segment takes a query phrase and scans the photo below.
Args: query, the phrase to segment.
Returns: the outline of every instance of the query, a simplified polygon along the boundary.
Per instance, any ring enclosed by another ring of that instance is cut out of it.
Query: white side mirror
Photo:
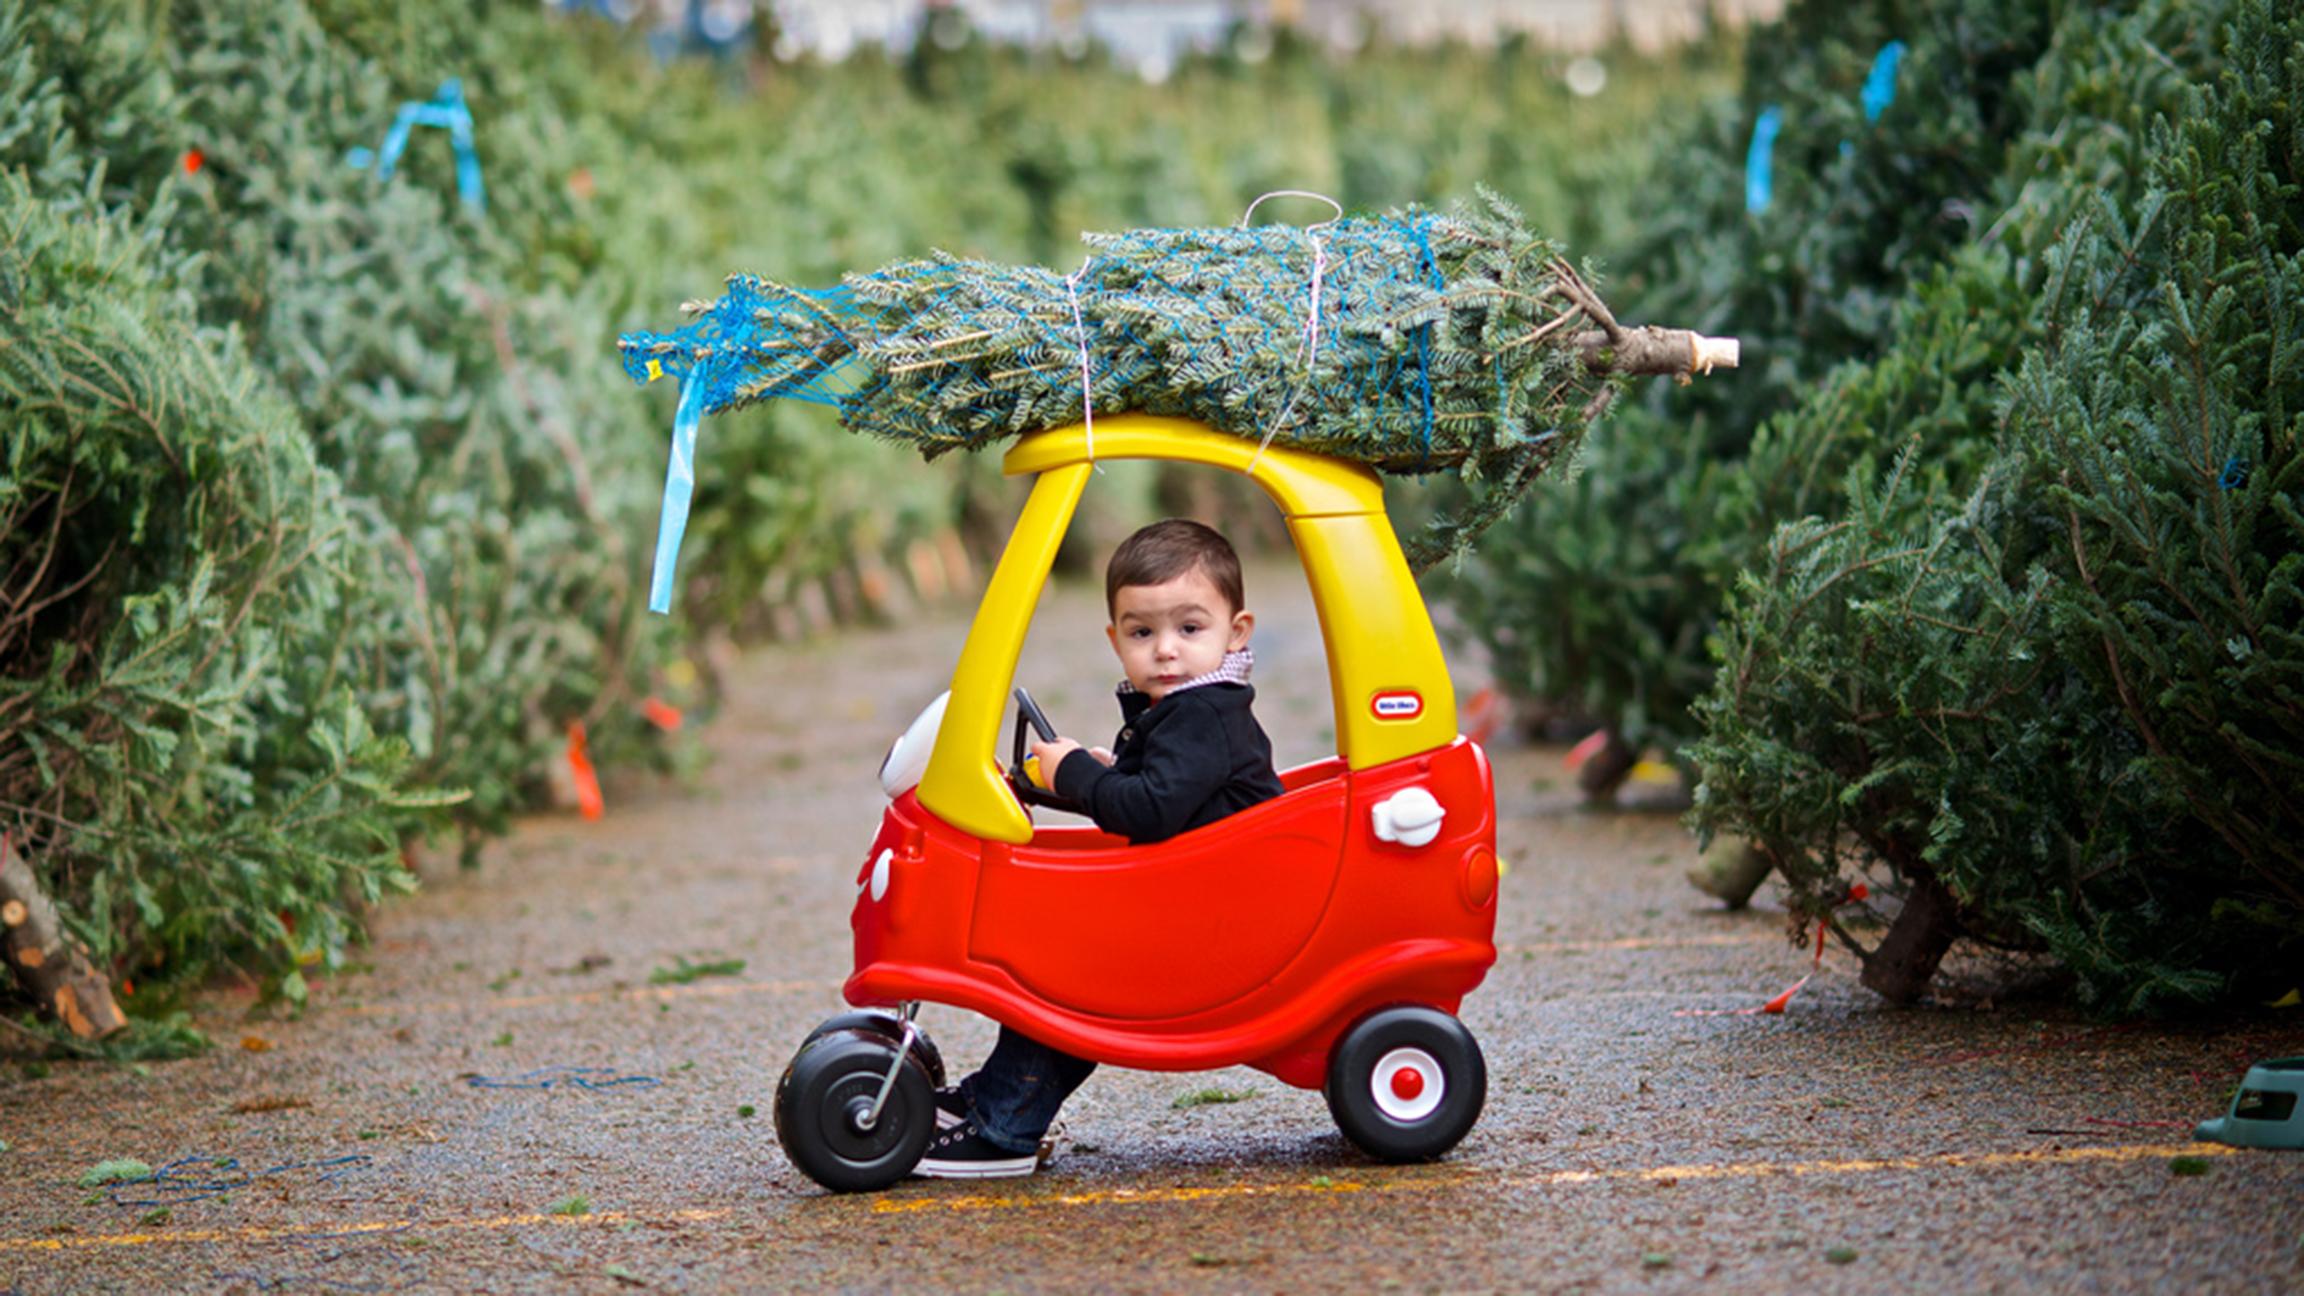
[[[1438,836],[1446,812],[1430,792],[1420,787],[1410,787],[1376,805],[1372,810],[1374,832],[1379,840],[1415,847],[1426,846]]]

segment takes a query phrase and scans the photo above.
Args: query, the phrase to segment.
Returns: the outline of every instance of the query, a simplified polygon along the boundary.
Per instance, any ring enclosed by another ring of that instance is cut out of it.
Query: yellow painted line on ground
[[[1392,1172],[1393,1177],[1363,1180],[1320,1177],[1288,1183],[1194,1185],[1009,1195],[944,1195],[925,1187],[918,1196],[874,1198],[869,1207],[874,1215],[1195,1203],[1253,1199],[1545,1187],[1619,1183],[1674,1184],[1693,1181],[1849,1175],[1938,1170],[1987,1170],[2013,1167],[2132,1162],[2183,1156],[2224,1157],[2243,1150],[2216,1144],[2145,1144],[1984,1153],[1947,1153],[1926,1156],[1688,1165],[1496,1175],[1470,1170],[1438,1173]],[[736,1214],[732,1209],[687,1209],[659,1212],[600,1212],[574,1216],[548,1213],[507,1214],[444,1220],[393,1220],[212,1229],[173,1229],[85,1236],[0,1237],[0,1254],[73,1251],[191,1243],[249,1242],[388,1234],[491,1231],[518,1228],[716,1222]]]
[[[420,1002],[382,1002],[327,1006],[330,1013],[345,1016],[368,1016],[395,1013],[430,1015],[460,1012],[486,1012],[500,1009],[563,1005],[570,1006],[621,1001],[638,1002],[665,1001],[691,998],[793,993],[811,990],[838,990],[842,982],[826,980],[786,980],[782,981],[701,981],[684,985],[647,986],[591,991],[577,991],[459,1000]]]
[[[1051,1207],[1157,1204],[1266,1197],[1305,1196],[1357,1193],[1370,1190],[1389,1191],[1412,1186],[1406,1183],[1373,1185],[1356,1181],[1321,1178],[1310,1181],[1278,1184],[1237,1184],[1138,1189],[1123,1188],[1072,1193],[1001,1196],[978,1195],[899,1198],[881,1197],[873,1201],[874,1214],[893,1214],[942,1211],[975,1211]],[[1421,1178],[1414,1186],[1435,1187],[1454,1186],[1475,1181],[1471,1175]]]
[[[1320,1179],[1300,1183],[1191,1186],[1157,1189],[1118,1189],[1062,1194],[940,1196],[875,1199],[873,1211],[883,1214],[1149,1204],[1368,1192],[1391,1193],[1439,1191],[1466,1187],[1485,1190],[1612,1183],[1676,1184],[1684,1181],[1758,1179],[1779,1176],[1855,1175],[1918,1170],[1974,1170],[2021,1166],[2148,1160],[2184,1155],[2206,1157],[2233,1155],[2241,1150],[2214,1144],[2156,1144],[2073,1148],[1977,1154],[1953,1153],[1911,1157],[1670,1166],[1630,1169],[1553,1171],[1530,1174],[1489,1175],[1473,1171],[1434,1175],[1410,1175],[1374,1182]]]
[[[495,1230],[534,1226],[586,1226],[718,1221],[733,1213],[726,1209],[696,1209],[665,1212],[604,1212],[579,1215],[544,1213],[511,1214],[454,1220],[394,1220],[328,1224],[247,1227],[223,1229],[186,1229],[86,1236],[70,1235],[30,1238],[0,1238],[0,1255],[12,1252],[56,1252],[185,1243],[252,1242],[286,1239],[336,1238],[399,1233],[424,1233]]]

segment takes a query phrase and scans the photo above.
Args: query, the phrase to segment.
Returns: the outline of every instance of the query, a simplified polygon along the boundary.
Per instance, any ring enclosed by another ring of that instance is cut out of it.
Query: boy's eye
[[[1186,622],[1180,628],[1182,633],[1186,635],[1192,635],[1197,633],[1203,628],[1199,623],[1191,622]]]

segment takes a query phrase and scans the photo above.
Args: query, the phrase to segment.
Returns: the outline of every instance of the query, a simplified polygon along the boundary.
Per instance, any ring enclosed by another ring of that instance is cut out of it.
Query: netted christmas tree
[[[2135,1012],[2291,989],[2304,945],[2304,639],[2304,218],[2304,15],[2264,0],[2246,0],[2213,37],[2221,68],[2137,140],[2143,192],[2099,191],[2046,257],[2025,328],[2031,341],[2003,382],[2004,419],[1977,488],[1946,498],[1908,456],[1894,473],[1858,472],[1845,521],[1783,528],[1721,625],[1722,673],[1702,705],[1700,820],[1753,840],[1784,873],[1802,910],[1821,918],[1865,875],[1889,882],[1904,902],[1878,944],[1842,923],[1873,987],[1902,1000],[1924,993],[1946,951],[1960,938],[2047,952],[2076,976],[2082,997],[2107,1012]]]
[[[400,846],[451,817],[474,839],[530,798],[575,717],[627,736],[642,731],[637,702],[663,631],[642,623],[623,525],[600,523],[623,500],[648,503],[646,423],[628,418],[634,471],[613,472],[578,418],[640,404],[608,376],[548,357],[591,343],[603,308],[516,281],[539,262],[494,229],[457,213],[455,191],[389,184],[344,165],[349,147],[377,142],[396,100],[385,74],[335,45],[289,0],[220,0],[157,11],[130,3],[53,6],[0,0],[0,163],[24,185],[11,191],[12,266],[6,399],[17,406],[3,512],[11,605],[0,827],[55,914],[104,970],[160,992],[230,964],[293,1001],[307,966],[340,962],[367,900],[408,883]],[[499,167],[510,208],[538,187]],[[409,790],[465,785],[478,797]]]
[[[411,884],[400,863],[397,826],[417,808],[447,799],[408,790],[408,745],[379,735],[330,663],[364,628],[344,618],[354,526],[338,479],[318,463],[293,410],[229,334],[198,325],[183,260],[158,246],[165,209],[150,223],[72,213],[34,195],[21,174],[0,172],[0,219],[12,233],[0,251],[0,411],[10,426],[0,505],[0,896],[10,905],[9,961],[31,997],[79,1033],[103,1033],[102,998],[89,982],[59,996],[57,948],[29,958],[18,923],[47,915],[95,977],[130,974],[153,989],[233,964],[268,978],[291,1001],[302,998],[302,967],[341,960],[352,907]]]
[[[1241,437],[1338,456],[1398,474],[1451,470],[1487,488],[1465,515],[1440,524],[1420,561],[1466,545],[1541,472],[1574,448],[1624,375],[1698,372],[1734,360],[1734,346],[1677,329],[1623,327],[1554,244],[1528,230],[1518,211],[1493,196],[1440,214],[1414,208],[1302,227],[1143,230],[1084,236],[1091,254],[1073,274],[938,255],[848,277],[838,289],[806,290],[740,275],[682,331],[627,335],[620,343],[628,373],[643,384],[665,375],[679,379],[684,427],[701,415],[780,397],[832,404],[849,429],[913,445],[927,456],[1128,411],[1190,418]],[[692,448],[675,444],[674,479]]]

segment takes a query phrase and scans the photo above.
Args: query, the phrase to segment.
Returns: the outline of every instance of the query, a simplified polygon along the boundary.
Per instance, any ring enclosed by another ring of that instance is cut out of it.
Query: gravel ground
[[[1617,813],[1579,810],[1555,748],[1494,743],[1505,859],[1499,965],[1463,1009],[1491,1068],[1487,1112],[1462,1147],[1433,1166],[1371,1165],[1337,1134],[1319,1097],[1243,1069],[1197,1076],[1102,1070],[1068,1106],[1058,1159],[1030,1181],[905,1185],[881,1196],[829,1197],[784,1163],[767,1114],[776,1075],[811,1024],[841,1007],[852,879],[882,803],[871,775],[887,742],[945,682],[965,621],[952,611],[810,647],[761,649],[733,668],[707,771],[691,779],[611,786],[608,818],[525,821],[477,873],[444,875],[382,914],[362,968],[322,984],[303,1020],[262,1019],[225,991],[200,1005],[214,1053],[139,1071],[90,1065],[0,1069],[0,1292],[178,1291],[1056,1290],[1974,1290],[2295,1292],[2304,1266],[2304,1156],[2187,1143],[2253,1059],[2304,1053],[2304,1020],[2293,1010],[2218,1022],[2104,1027],[2054,1005],[1971,988],[1953,1004],[1898,1011],[1861,990],[1837,951],[1780,1016],[1749,1013],[1810,969],[1767,890],[1750,912],[1723,913],[1680,880],[1693,855],[1664,786],[1640,785]],[[1333,749],[1319,641],[1300,577],[1253,572],[1261,714],[1287,764]],[[1062,728],[1102,740],[1113,726],[1099,592],[1077,582],[1050,592],[1020,673]],[[957,1068],[990,1045],[988,1023],[932,1005],[923,1020]],[[91,1192],[78,1177],[111,1157],[180,1165],[165,1184]],[[653,985],[652,973],[740,958],[743,969]],[[1178,1106],[1178,1099],[1213,1087],[1237,1100]]]

